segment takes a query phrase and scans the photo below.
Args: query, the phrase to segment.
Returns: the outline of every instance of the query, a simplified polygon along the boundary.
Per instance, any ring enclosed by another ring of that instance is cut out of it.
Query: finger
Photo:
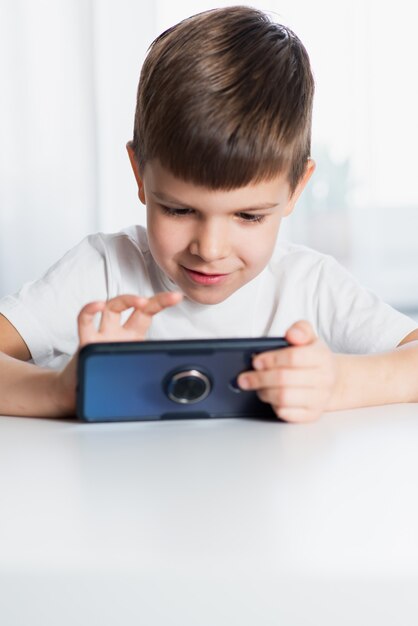
[[[300,320],[293,324],[288,330],[285,335],[285,337],[289,343],[299,346],[302,345],[306,345],[315,341],[316,337],[315,333],[312,326],[308,321],[304,320]]]
[[[160,312],[166,308],[174,305],[181,301],[183,297],[183,294],[179,292],[161,292],[148,299],[148,301],[142,310],[146,314],[151,316],[156,314]]]
[[[317,344],[313,343],[305,346],[289,347],[263,352],[255,356],[253,360],[253,367],[257,370],[262,370],[282,367],[285,368],[310,368],[317,367],[318,363],[318,353]]]
[[[78,316],[77,321],[80,346],[81,347],[87,343],[93,341],[97,331],[94,321],[96,314],[104,309],[106,304],[103,300],[89,303],[82,308]]]
[[[123,294],[108,300],[104,309],[103,310],[98,332],[105,333],[110,332],[120,326],[120,314],[124,311],[130,308],[140,306],[144,306],[146,299],[130,294]]]
[[[178,292],[163,292],[148,299],[143,297],[128,294],[124,294],[108,300],[104,309],[100,326],[100,331],[106,332],[112,329],[116,325],[120,325],[120,314],[124,311],[130,308],[136,309],[133,313],[141,313],[147,315],[152,315],[178,302],[182,298],[182,294]],[[136,328],[138,318],[138,314],[132,321],[129,326],[124,325],[128,330],[132,327]],[[132,315],[127,319],[131,320]],[[145,326],[149,325],[149,321]]]
[[[146,302],[146,298],[141,297],[136,295],[128,294],[123,294],[110,299],[106,303],[106,310],[109,312],[118,314],[132,307],[137,307],[144,306]]]
[[[116,324],[120,325],[120,313],[133,307],[143,306],[145,303],[145,299],[135,295],[129,294],[123,294],[110,299],[106,302],[106,306],[103,311],[100,327],[100,331],[106,331],[108,327]]]
[[[123,325],[123,328],[128,331],[132,331],[140,337],[144,337],[150,326],[152,321],[152,316],[144,314],[143,310],[139,309],[135,309],[128,318]]]
[[[273,408],[277,416],[281,419],[287,422],[297,423],[301,423],[312,422],[316,420],[320,417],[321,413],[320,411],[306,409],[304,408],[280,408]]]
[[[305,387],[316,388],[321,381],[321,378],[317,368],[275,368],[259,371],[249,371],[242,374],[238,379],[238,384],[241,386],[241,381],[245,378],[247,382],[247,387],[241,387],[249,390],[258,390],[267,388],[282,387]]]
[[[274,406],[277,406],[281,408],[294,408],[313,409],[321,404],[322,394],[315,389],[304,387],[292,388],[274,388],[264,389],[257,391],[259,399]]]
[[[142,332],[146,332],[150,326],[153,316],[167,308],[176,304],[182,300],[183,296],[180,292],[162,292],[150,298],[144,303],[144,305],[132,312],[132,313],[123,326],[127,329]]]

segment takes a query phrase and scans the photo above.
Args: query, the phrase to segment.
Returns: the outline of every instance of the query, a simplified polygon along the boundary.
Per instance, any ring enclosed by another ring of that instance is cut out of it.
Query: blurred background
[[[270,0],[248,3],[155,0],[148,3],[131,0],[0,0],[0,296],[13,292],[25,282],[39,277],[50,265],[88,233],[98,230],[112,232],[134,223],[145,224],[144,208],[139,202],[124,144],[131,138],[139,72],[149,44],[162,31],[189,15],[211,8],[245,3],[270,13],[274,19],[291,27],[305,44],[310,56],[316,80],[312,155],[318,167],[294,214],[285,221],[280,235],[333,255],[356,275],[359,280],[397,308],[418,318],[418,197],[417,180],[418,106],[416,6],[408,0],[398,0],[395,5],[386,0]]]

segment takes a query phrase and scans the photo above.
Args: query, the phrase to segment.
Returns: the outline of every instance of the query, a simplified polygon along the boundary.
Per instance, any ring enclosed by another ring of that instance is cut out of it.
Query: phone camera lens
[[[185,404],[191,404],[202,400],[208,396],[211,390],[211,382],[208,376],[202,372],[196,369],[186,369],[167,376],[165,387],[166,392],[169,398],[175,402]]]

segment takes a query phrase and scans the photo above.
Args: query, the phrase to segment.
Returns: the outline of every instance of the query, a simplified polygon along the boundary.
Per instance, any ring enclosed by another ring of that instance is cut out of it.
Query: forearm
[[[337,365],[337,380],[334,392],[326,410],[334,410],[395,403],[402,402],[418,402],[418,342],[414,341],[404,345],[390,352],[367,355],[336,355]]]
[[[41,368],[32,364],[15,359],[0,352],[0,415],[58,417],[69,413],[62,404],[57,382],[58,372]]]

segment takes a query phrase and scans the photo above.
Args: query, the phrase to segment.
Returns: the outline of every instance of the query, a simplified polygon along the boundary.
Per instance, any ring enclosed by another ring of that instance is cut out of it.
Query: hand
[[[180,302],[183,296],[178,292],[161,292],[150,298],[141,297],[132,295],[120,295],[105,302],[101,301],[89,303],[82,308],[78,317],[79,348],[89,343],[120,341],[139,341],[144,340],[152,321],[153,316],[163,310]],[[58,410],[61,415],[67,415],[75,413],[78,350],[62,371],[57,372],[56,383],[54,391],[58,406]],[[122,326],[120,322],[120,316],[122,312],[130,308],[134,309]],[[99,311],[102,315],[98,328],[95,327],[94,318]]]
[[[285,336],[291,347],[265,352],[254,357],[253,366],[257,371],[248,371],[240,375],[238,382],[240,386],[246,390],[256,390],[259,398],[263,401],[271,404],[273,409],[278,417],[284,420],[292,422],[303,422],[312,421],[318,418],[326,408],[335,389],[337,376],[337,362],[335,356],[322,340],[316,337],[311,325],[305,321],[298,321],[290,327]],[[248,384],[243,386],[244,377]]]
[[[92,302],[84,306],[78,315],[78,328],[80,347],[90,343],[120,341],[139,341],[144,340],[152,321],[152,317],[163,310],[180,302],[183,296],[178,292],[161,292],[150,298],[131,295],[121,295],[107,301]],[[122,326],[120,322],[120,316],[122,312],[130,308],[134,309]],[[94,323],[94,317],[98,312],[102,313],[98,330]]]

